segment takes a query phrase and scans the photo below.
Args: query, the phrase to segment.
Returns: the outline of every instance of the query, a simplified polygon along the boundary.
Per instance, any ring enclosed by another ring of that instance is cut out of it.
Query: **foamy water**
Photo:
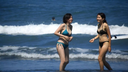
[[[0,34],[15,35],[38,35],[49,34],[53,34],[55,31],[60,25],[61,24],[54,24],[52,23],[48,25],[44,24],[37,24],[39,25],[35,24],[31,24],[22,26],[17,26],[13,25],[15,26],[3,25],[5,26],[0,25]],[[95,35],[97,34],[96,30],[97,32],[97,26],[95,25],[81,24],[80,24],[76,22],[71,24],[73,25],[73,30],[72,33],[75,34],[84,34]],[[114,25],[109,25],[110,29],[112,35],[127,34],[128,34],[128,27],[123,25],[122,26]]]
[[[17,56],[14,58],[18,57],[16,58],[21,58],[36,59],[59,59],[59,56],[56,50],[56,48],[38,48],[34,47],[20,46],[2,46],[4,47],[0,47],[0,57],[1,55],[0,59],[4,57],[9,57],[9,56],[13,58],[13,56]],[[69,48],[70,53],[69,55],[70,59],[98,59],[98,49],[93,49],[89,50],[91,49],[76,48]],[[119,50],[113,50],[112,52],[107,54],[106,57],[106,58],[111,59],[119,59],[128,60],[128,52],[123,51]]]

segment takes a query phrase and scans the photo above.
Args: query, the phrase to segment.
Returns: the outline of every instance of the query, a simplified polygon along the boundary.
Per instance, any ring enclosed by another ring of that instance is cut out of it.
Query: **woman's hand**
[[[88,42],[93,43],[94,41],[94,39],[92,39]]]
[[[65,38],[69,41],[70,41],[74,38],[72,36],[68,37],[70,36],[65,36]]]
[[[109,54],[111,51],[111,47],[108,47]]]
[[[70,42],[73,38],[73,36],[70,36],[69,39]]]
[[[69,37],[68,36],[64,36],[66,40],[69,40]]]

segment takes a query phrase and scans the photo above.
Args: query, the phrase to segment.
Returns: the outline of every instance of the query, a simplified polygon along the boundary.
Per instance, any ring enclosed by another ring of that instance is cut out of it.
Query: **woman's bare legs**
[[[100,67],[100,70],[103,71],[104,69],[104,65],[102,59],[103,55],[102,57],[101,51],[102,49],[99,45],[99,54],[98,59]]]
[[[112,69],[108,63],[106,62],[105,57],[106,54],[108,50],[108,42],[105,42],[102,47],[103,48],[99,47],[99,54],[98,59],[100,67],[100,70],[103,71],[104,69],[104,64],[109,70],[113,70]]]
[[[61,45],[57,45],[56,47],[61,61],[60,64],[60,68],[59,69],[60,71],[64,71],[64,69],[68,63],[69,56],[68,57],[69,54],[68,48],[65,48],[68,50],[65,51],[62,45],[61,43]],[[68,55],[66,54],[67,52],[68,54]]]
[[[112,69],[108,63],[105,58],[107,51],[103,57],[103,62],[105,66],[108,70],[112,70]]]
[[[65,58],[64,69],[64,71],[66,66],[69,62],[69,48],[66,48],[65,51]]]

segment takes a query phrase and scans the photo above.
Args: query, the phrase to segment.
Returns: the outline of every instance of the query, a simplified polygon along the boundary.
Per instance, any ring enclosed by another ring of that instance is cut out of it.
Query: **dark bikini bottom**
[[[57,42],[57,45],[61,45],[62,44],[65,50],[68,46],[68,45],[61,42]]]
[[[102,47],[105,42],[109,42],[110,41],[106,41],[102,42],[99,42],[99,45],[102,49]]]

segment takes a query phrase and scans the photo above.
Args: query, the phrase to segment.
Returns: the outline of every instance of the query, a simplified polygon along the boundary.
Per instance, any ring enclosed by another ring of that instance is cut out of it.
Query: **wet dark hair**
[[[63,17],[63,22],[66,23],[67,23],[67,21],[72,15],[70,13],[66,13]]]
[[[56,17],[52,17],[53,21],[55,18]]]
[[[105,14],[103,13],[99,13],[96,15],[99,15],[103,18],[101,19],[105,18],[104,19],[103,23],[107,23]]]

